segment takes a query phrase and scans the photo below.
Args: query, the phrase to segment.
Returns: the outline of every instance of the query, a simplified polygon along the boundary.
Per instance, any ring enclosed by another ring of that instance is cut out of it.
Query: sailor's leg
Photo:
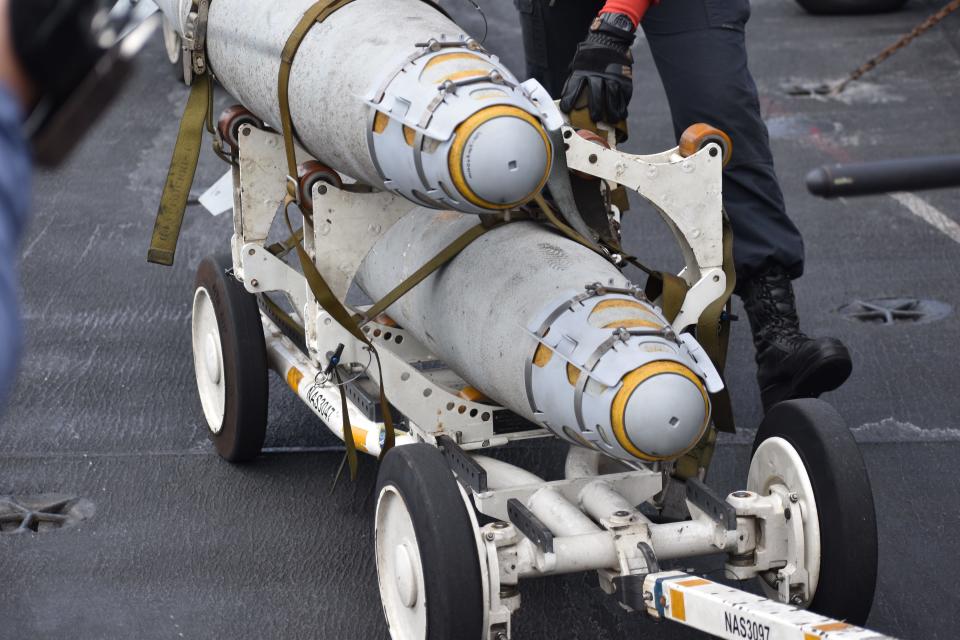
[[[576,51],[577,45],[585,39],[589,26],[603,5],[603,0],[513,0],[519,12],[522,27],[527,77],[536,78],[555,98],[559,96],[568,75],[568,67]]]

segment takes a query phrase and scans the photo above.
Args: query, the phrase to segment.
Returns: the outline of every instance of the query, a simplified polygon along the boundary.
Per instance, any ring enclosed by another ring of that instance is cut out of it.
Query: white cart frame
[[[511,637],[511,616],[521,603],[517,583],[526,577],[596,570],[602,589],[616,596],[623,607],[689,625],[720,637],[756,640],[882,637],[801,609],[813,597],[819,565],[819,534],[809,523],[816,520],[815,505],[800,462],[774,450],[768,459],[785,466],[782,480],[763,495],[750,489],[719,498],[696,478],[675,498],[690,511],[689,521],[655,525],[636,508],[664,491],[668,469],[639,463],[603,473],[607,461],[598,453],[575,447],[569,452],[564,480],[546,482],[528,471],[476,453],[511,441],[552,435],[536,425],[506,433],[496,430],[498,407],[465,399],[456,392],[458,378],[405,330],[372,321],[363,328],[380,353],[384,383],[392,402],[406,418],[406,431],[396,435],[398,447],[418,441],[440,446],[454,462],[466,506],[497,520],[481,528],[473,520],[486,600],[484,622],[487,639],[506,640]],[[280,135],[245,124],[239,130],[234,182],[233,274],[250,293],[278,292],[286,296],[305,331],[305,351],[294,344],[268,316],[261,314],[269,364],[337,437],[344,438],[339,390],[323,372],[333,346],[344,344],[340,362],[361,371],[371,362],[365,345],[336,323],[315,301],[303,275],[266,249],[267,238],[286,189],[286,163]],[[648,156],[631,155],[597,145],[563,126],[568,167],[635,191],[654,205],[679,242],[686,265],[681,275],[691,287],[673,328],[677,333],[694,324],[706,307],[724,293],[727,283],[723,272],[721,178],[723,149],[711,142],[690,157],[681,157],[678,148]],[[383,233],[412,208],[410,202],[386,193],[359,193],[320,183],[313,185],[314,225],[305,221],[304,248],[342,301],[364,256]],[[740,579],[766,575],[770,600],[679,572],[661,572],[658,561],[718,553],[728,553],[727,569]],[[347,406],[356,448],[374,456],[381,454],[385,427],[350,401]],[[312,159],[299,149],[299,161]]]

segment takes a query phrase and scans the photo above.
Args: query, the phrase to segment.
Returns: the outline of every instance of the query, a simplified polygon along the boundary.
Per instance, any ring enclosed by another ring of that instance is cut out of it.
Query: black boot
[[[843,343],[834,338],[810,338],[800,331],[793,288],[789,278],[781,268],[775,267],[748,280],[738,289],[752,328],[758,368],[757,377],[765,412],[777,402],[793,398],[816,397],[823,393],[837,388],[850,376],[852,366],[850,355]]]

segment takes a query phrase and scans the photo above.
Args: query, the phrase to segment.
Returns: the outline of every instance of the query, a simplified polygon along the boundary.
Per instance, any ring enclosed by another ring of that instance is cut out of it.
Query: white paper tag
[[[233,186],[232,169],[224,175],[212,186],[200,196],[199,203],[213,215],[217,216],[233,208]]]

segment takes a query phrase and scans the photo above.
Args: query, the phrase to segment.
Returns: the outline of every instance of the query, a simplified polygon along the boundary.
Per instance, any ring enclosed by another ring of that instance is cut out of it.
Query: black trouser
[[[689,125],[703,121],[724,131],[732,138],[732,159],[724,172],[723,199],[734,233],[734,256],[739,280],[746,281],[752,274],[779,265],[795,278],[803,272],[804,249],[801,234],[788,216],[774,169],[767,130],[761,118],[757,90],[748,68],[744,29],[750,14],[749,0],[663,0],[651,7],[641,23],[667,95],[677,139]],[[589,25],[603,4],[603,0],[514,0],[521,14],[528,75],[537,78],[555,97],[560,95],[575,48],[586,36]],[[633,100],[643,100],[642,93]]]

